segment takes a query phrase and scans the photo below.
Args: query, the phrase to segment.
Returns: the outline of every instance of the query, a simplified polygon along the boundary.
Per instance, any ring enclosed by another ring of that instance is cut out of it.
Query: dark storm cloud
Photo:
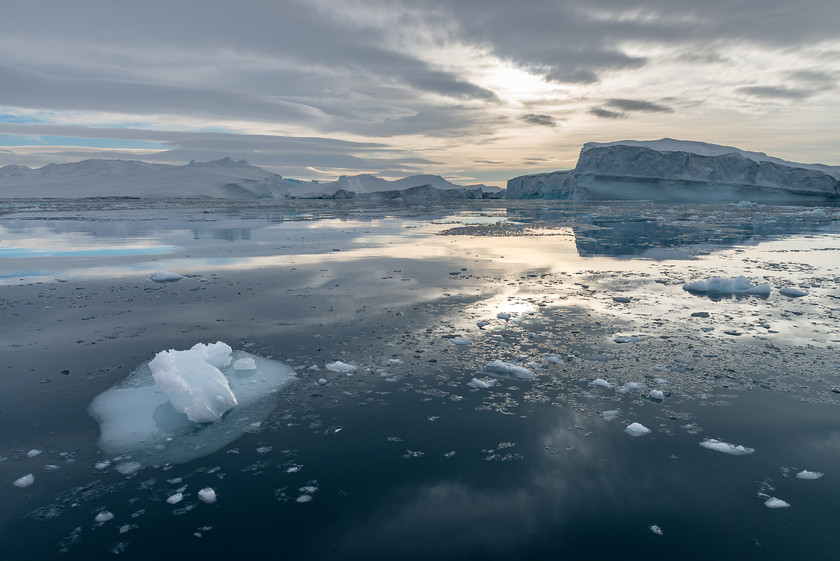
[[[520,119],[530,124],[549,127],[554,127],[558,125],[555,119],[549,115],[539,114],[527,114],[520,117]]]

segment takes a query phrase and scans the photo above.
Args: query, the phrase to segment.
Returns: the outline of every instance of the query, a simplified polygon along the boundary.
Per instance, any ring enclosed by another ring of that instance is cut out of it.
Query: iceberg
[[[786,508],[790,507],[790,504],[783,500],[775,497],[771,497],[763,503],[769,508],[774,509],[782,508]]]
[[[125,475],[130,475],[146,464],[181,463],[213,453],[254,427],[254,423],[267,418],[275,405],[268,397],[296,378],[292,369],[278,362],[241,351],[233,351],[226,343],[218,342],[210,345],[198,344],[187,351],[163,351],[131,372],[128,377],[94,398],[88,409],[89,413],[100,425],[99,447],[109,455],[130,454],[133,461],[119,465],[115,468]],[[237,361],[253,359],[255,369],[235,369]]]
[[[499,360],[488,364],[482,369],[482,373],[490,376],[518,380],[530,380],[535,377],[534,373],[527,368]]]
[[[699,444],[705,448],[721,452],[726,454],[739,456],[751,454],[755,452],[755,449],[738,445],[731,444],[717,439],[706,439],[699,443]]]
[[[651,430],[638,422],[634,422],[626,427],[625,430],[626,433],[633,437],[637,437],[649,434]]]
[[[815,201],[836,200],[840,195],[840,167],[790,162],[761,153],[707,143],[664,138],[651,141],[628,140],[606,143],[589,142],[584,145],[574,170],[518,177],[509,180],[506,198],[576,199],[587,200],[631,200],[729,202],[737,203],[744,200],[763,202]]]
[[[749,295],[765,297],[769,296],[771,289],[769,284],[765,284],[753,286],[750,280],[743,276],[740,276],[734,279],[730,279],[719,277],[714,277],[705,281],[697,281],[683,285],[683,289],[689,292],[698,293],[703,293],[711,295]]]

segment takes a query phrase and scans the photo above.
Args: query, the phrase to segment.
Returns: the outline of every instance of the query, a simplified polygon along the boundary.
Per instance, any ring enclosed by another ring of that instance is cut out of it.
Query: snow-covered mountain
[[[805,164],[790,162],[761,153],[699,142],[666,139],[651,141],[624,141],[608,143],[588,143],[583,146],[575,170],[519,177],[508,181],[507,198],[545,198],[727,201],[748,199],[762,201],[823,200],[840,198],[840,168],[818,164]]]
[[[444,198],[479,198],[498,195],[500,189],[481,185],[467,186],[456,185],[439,176],[421,175],[390,181],[367,174],[352,176],[343,176],[336,181],[325,183],[287,179],[250,164],[246,160],[236,161],[228,158],[207,162],[194,162],[181,166],[120,160],[89,160],[64,164],[52,164],[36,169],[13,165],[0,168],[0,198],[68,198],[101,197],[255,199],[266,198],[278,199],[293,198],[352,198],[382,193],[381,197],[366,197],[371,199],[392,200],[419,200],[421,193],[425,193],[433,200]],[[415,188],[428,186],[430,190],[423,191]]]

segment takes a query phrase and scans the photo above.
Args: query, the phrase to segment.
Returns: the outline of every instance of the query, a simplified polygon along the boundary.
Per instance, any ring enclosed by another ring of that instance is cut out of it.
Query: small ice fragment
[[[42,451],[37,449],[33,449],[27,452],[27,457],[32,458],[37,456],[41,454],[43,452]]]
[[[601,418],[606,421],[611,421],[615,419],[619,416],[619,412],[616,410],[609,410],[601,413]]]
[[[296,502],[301,503],[306,503],[311,501],[312,500],[312,496],[307,494],[303,494],[296,498]]]
[[[796,479],[809,480],[813,480],[820,479],[824,475],[823,473],[806,470],[804,470],[796,474]]]
[[[663,400],[665,396],[664,395],[663,391],[656,389],[652,389],[649,394],[649,397],[656,400]]]
[[[335,361],[326,365],[326,369],[332,371],[332,372],[348,374],[356,370],[357,370],[357,366],[339,361]]]
[[[449,340],[451,344],[458,346],[466,346],[471,344],[471,341],[469,339],[461,337],[456,337]]]
[[[488,364],[482,369],[482,373],[493,376],[521,380],[529,380],[535,377],[534,373],[526,368],[510,363],[498,360]]]
[[[467,385],[470,387],[477,389],[485,389],[493,387],[497,382],[497,380],[492,378],[486,379],[480,379],[474,377]]]
[[[657,535],[663,535],[663,531],[662,530],[659,526],[654,524],[654,525],[649,526],[650,531]]]
[[[124,534],[130,531],[132,527],[131,526],[130,524],[125,524],[119,527],[119,534]]]
[[[618,344],[631,343],[639,343],[643,341],[643,339],[639,337],[635,336],[618,336],[613,339],[613,341]]]
[[[106,459],[102,461],[98,462],[94,465],[95,469],[96,469],[100,470],[105,469],[111,465],[111,461]]]
[[[256,364],[254,358],[250,357],[246,357],[234,361],[233,366],[234,370],[256,370]]]
[[[152,281],[161,283],[166,282],[175,282],[181,280],[184,276],[176,273],[165,271],[156,271],[149,277]]]
[[[198,491],[198,498],[202,501],[208,504],[216,503],[217,498],[216,494],[213,488],[209,487],[206,487]]]
[[[612,387],[610,383],[607,381],[601,378],[597,378],[589,383],[589,385],[601,387],[608,388]]]
[[[769,284],[765,284],[756,286],[752,286],[750,280],[742,276],[732,279],[714,277],[705,281],[697,281],[685,284],[682,288],[688,292],[705,293],[715,295],[731,295],[729,294],[742,295],[769,296],[771,290]]]
[[[646,427],[638,422],[634,422],[625,428],[625,432],[631,436],[636,437],[648,434],[652,431]]]
[[[616,389],[616,392],[623,394],[627,393],[631,391],[639,390],[647,387],[645,384],[640,382],[627,382],[622,386]]]
[[[324,386],[328,383],[327,379],[323,378],[319,378],[316,383],[320,386]]]
[[[623,296],[616,296],[612,297],[612,300],[618,303],[629,303],[633,300],[629,297]]]
[[[780,288],[779,292],[781,295],[786,296],[792,298],[796,298],[806,296],[808,295],[808,292],[800,290],[795,288],[790,287]]]
[[[546,356],[546,361],[553,364],[558,364],[563,362],[562,358],[557,355],[553,353]]]
[[[100,511],[95,517],[95,521],[100,524],[104,524],[104,523],[113,519],[114,518],[114,514],[108,511]]]
[[[133,461],[128,462],[124,462],[117,465],[115,469],[120,473],[124,475],[130,475],[135,473],[140,470],[141,466],[140,462]]]
[[[178,503],[182,501],[184,497],[183,493],[179,492],[174,493],[174,494],[169,496],[166,500],[167,504],[173,505]]]
[[[264,455],[272,451],[273,448],[270,446],[262,446],[255,449],[258,454]]]
[[[770,499],[766,500],[764,504],[769,508],[774,509],[782,508],[786,508],[790,507],[790,504],[783,500],[779,499],[775,497],[771,497]]]
[[[499,319],[501,319],[506,321],[510,319],[511,318],[511,314],[502,312],[503,313],[498,313],[496,317]]]
[[[699,443],[702,447],[712,450],[718,451],[726,454],[739,456],[754,453],[755,449],[729,443],[716,439],[706,439]]]
[[[33,484],[35,480],[34,474],[27,474],[15,480],[13,483],[14,486],[21,488],[27,487]]]
[[[388,360],[388,364],[393,365],[398,365],[403,364],[403,360],[396,358],[392,358]]]
[[[476,323],[476,326],[480,329],[482,329],[488,325],[490,325],[490,322],[486,321],[480,321]]]

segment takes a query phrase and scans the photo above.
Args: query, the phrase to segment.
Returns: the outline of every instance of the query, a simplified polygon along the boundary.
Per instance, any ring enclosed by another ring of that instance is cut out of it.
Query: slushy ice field
[[[0,550],[4,559],[197,559],[206,558],[365,559],[827,559],[835,555],[840,489],[840,213],[837,207],[480,201],[428,207],[370,206],[334,201],[251,202],[95,200],[3,202],[0,208],[0,376]],[[198,368],[214,372],[232,393],[224,398],[200,383],[178,387],[171,375]],[[212,414],[201,416],[186,408],[210,395]]]

